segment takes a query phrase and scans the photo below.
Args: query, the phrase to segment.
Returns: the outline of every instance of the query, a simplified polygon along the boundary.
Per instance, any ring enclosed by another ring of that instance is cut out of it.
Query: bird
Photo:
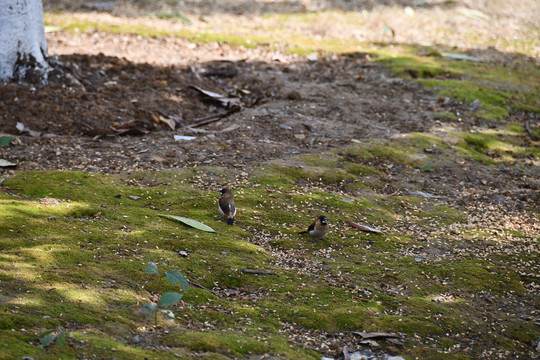
[[[221,213],[226,216],[228,225],[233,225],[235,220],[236,210],[234,198],[232,191],[228,188],[224,188],[218,192],[222,195],[220,196],[218,203],[218,207]]]
[[[310,225],[306,231],[303,231],[298,234],[300,234],[309,233],[312,237],[314,242],[316,239],[320,239],[324,241],[328,241],[323,237],[328,233],[329,229],[328,220],[326,216],[321,215]]]

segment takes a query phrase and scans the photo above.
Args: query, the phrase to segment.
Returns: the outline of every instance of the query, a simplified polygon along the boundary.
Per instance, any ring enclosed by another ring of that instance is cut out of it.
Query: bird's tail
[[[227,221],[228,225],[233,225],[234,223],[234,218],[232,217],[228,218]]]
[[[309,232],[307,231],[302,231],[297,234],[304,234]]]

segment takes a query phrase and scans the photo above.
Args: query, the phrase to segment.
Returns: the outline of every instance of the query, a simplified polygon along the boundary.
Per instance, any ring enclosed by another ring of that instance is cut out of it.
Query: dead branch
[[[195,119],[195,123],[189,125],[185,125],[183,126],[188,126],[192,128],[200,127],[211,123],[216,122],[230,115],[239,111],[240,111],[241,107],[236,105],[235,105],[228,109],[227,111],[216,114],[209,115],[201,118]]]

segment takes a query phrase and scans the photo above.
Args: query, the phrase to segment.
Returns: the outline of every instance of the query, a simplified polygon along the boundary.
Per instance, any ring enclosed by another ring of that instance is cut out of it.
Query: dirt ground
[[[257,50],[243,50],[217,44],[197,45],[176,39],[145,39],[130,35],[119,36],[95,33],[78,35],[58,34],[49,36],[50,53],[57,56],[70,80],[68,84],[53,81],[49,87],[10,84],[0,89],[2,120],[0,132],[18,134],[16,127],[18,121],[41,136],[19,136],[24,149],[4,156],[18,161],[23,169],[73,169],[103,172],[123,172],[138,169],[191,166],[196,164],[241,165],[285,157],[289,154],[319,151],[358,139],[388,137],[398,133],[429,130],[433,111],[441,111],[436,97],[411,84],[395,78],[369,62],[362,53],[347,57],[325,56],[314,61],[287,55]],[[193,86],[238,99],[241,110],[207,126],[189,127],[208,116],[227,112],[226,108],[206,99]],[[145,136],[113,136],[111,129],[137,120],[132,133]],[[157,124],[160,116],[176,121],[178,127],[173,132],[165,123]],[[173,134],[195,136],[193,140],[174,140]],[[136,130],[152,131],[147,136]]]
[[[288,159],[297,154],[320,152],[354,142],[396,137],[411,132],[430,132],[445,126],[466,130],[475,126],[475,119],[457,122],[436,118],[439,112],[464,112],[469,105],[441,99],[418,85],[393,77],[384,69],[372,63],[367,55],[360,53],[346,56],[322,55],[315,59],[256,49],[245,49],[219,44],[195,44],[176,38],[142,38],[134,35],[97,33],[81,34],[53,33],[48,36],[49,53],[56,58],[64,75],[56,78],[53,72],[49,86],[9,84],[0,88],[0,133],[17,135],[15,148],[0,148],[0,157],[18,164],[18,169],[63,170],[81,170],[104,173],[117,173],[148,169],[167,169],[201,165],[247,168],[274,159]],[[445,183],[434,179],[424,190],[449,195],[457,184],[465,182],[476,185],[493,175],[466,173],[449,168],[444,175],[453,174]],[[232,109],[201,94],[194,87],[218,93],[233,99],[236,108]],[[501,173],[505,180],[497,187],[506,187],[517,179]],[[517,186],[530,194],[537,184]],[[191,140],[175,140],[174,135],[189,136]],[[521,122],[523,114],[513,114],[514,121]],[[159,118],[175,124],[174,131]],[[25,126],[23,134],[17,128],[17,122]]]

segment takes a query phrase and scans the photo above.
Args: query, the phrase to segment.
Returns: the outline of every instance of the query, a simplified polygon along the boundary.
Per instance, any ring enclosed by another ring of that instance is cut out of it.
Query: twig
[[[186,125],[193,128],[194,128],[210,124],[211,123],[216,122],[222,119],[223,118],[228,116],[239,111],[240,111],[241,107],[236,105],[235,105],[226,111],[221,113],[211,115],[197,119],[195,123],[194,124]]]
[[[277,273],[273,271],[258,270],[250,269],[240,269],[241,272],[245,274],[249,274],[264,275],[277,275]]]
[[[217,292],[211,289],[209,289],[199,283],[189,280],[188,281],[188,282],[191,286],[199,288],[205,290],[209,292],[215,296],[219,298],[221,298],[221,295]]]
[[[200,284],[196,282],[189,280],[188,279],[188,283],[192,286],[208,291],[211,292],[213,291]]]
[[[402,338],[402,336],[396,333],[376,332],[364,332],[352,331],[351,333],[358,336],[362,337],[362,339],[385,338]]]
[[[539,138],[535,135],[532,132],[530,128],[529,123],[528,121],[525,121],[525,128],[526,132],[532,140],[539,140]]]

